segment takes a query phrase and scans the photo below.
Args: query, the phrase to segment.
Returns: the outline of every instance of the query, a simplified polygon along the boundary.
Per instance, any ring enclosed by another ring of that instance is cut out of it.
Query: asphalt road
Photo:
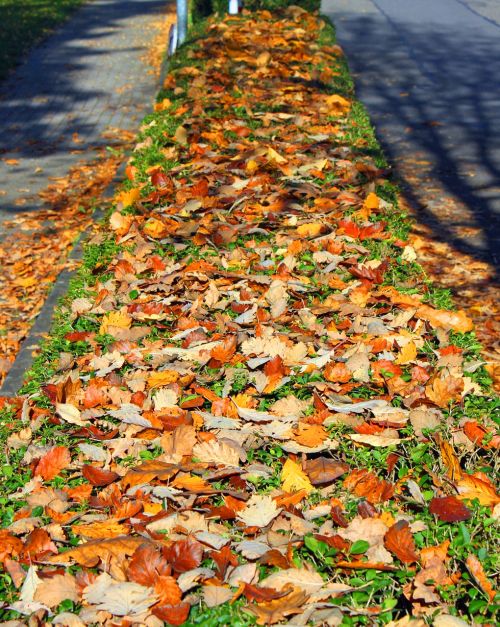
[[[356,82],[357,95],[368,109],[380,139],[403,184],[420,220],[432,227],[437,237],[450,243],[458,250],[497,264],[500,258],[500,25],[500,0],[323,0],[322,11],[333,20],[337,28],[338,39],[345,51]]]

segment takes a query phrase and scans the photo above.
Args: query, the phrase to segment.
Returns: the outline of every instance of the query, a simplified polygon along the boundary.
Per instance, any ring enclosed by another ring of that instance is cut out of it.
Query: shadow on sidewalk
[[[408,33],[403,32],[399,23],[397,29],[389,29],[378,20],[370,17],[350,16],[342,21],[340,42],[344,47],[355,78],[358,97],[367,107],[377,130],[377,135],[420,222],[429,227],[437,239],[448,243],[457,251],[498,266],[500,254],[500,89],[500,30],[493,26],[489,29],[496,37],[477,32],[471,44],[458,32],[443,33],[424,23],[418,28],[414,23]]]
[[[145,50],[142,40],[128,41],[128,35],[133,28],[135,33],[140,32],[135,20],[160,14],[166,5],[165,0],[98,0],[84,5],[46,41],[32,51],[25,63],[20,66],[5,80],[0,83],[0,158],[5,154],[21,162],[6,171],[7,183],[14,175],[18,181],[23,175],[23,159],[51,156],[63,173],[65,169],[65,156],[72,151],[98,147],[112,143],[101,135],[108,119],[114,127],[131,116],[127,100],[140,101],[142,91],[150,87],[151,78],[146,78],[149,68],[144,64],[144,77],[138,76],[137,68],[132,75],[126,59],[136,64]],[[6,209],[10,213],[16,213],[18,209],[12,205]],[[149,103],[149,94],[142,99]],[[143,43],[148,41],[148,30]],[[27,208],[22,206],[18,208],[23,212]]]

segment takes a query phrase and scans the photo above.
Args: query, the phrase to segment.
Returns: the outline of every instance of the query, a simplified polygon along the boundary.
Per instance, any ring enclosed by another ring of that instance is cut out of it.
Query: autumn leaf
[[[471,554],[467,557],[466,562],[467,568],[479,586],[492,603],[495,598],[497,594],[491,583],[486,576],[484,569],[481,563],[475,555]]]
[[[49,559],[50,562],[63,564],[72,561],[86,567],[94,567],[100,560],[105,561],[113,558],[120,562],[127,556],[132,555],[138,547],[143,543],[144,539],[139,537],[125,536],[115,538],[102,540],[93,540],[72,548]]]
[[[290,459],[287,459],[281,471],[281,476],[282,488],[287,492],[293,492],[301,490],[305,490],[307,494],[315,490],[309,479],[300,466]]]
[[[250,498],[245,507],[245,508],[238,512],[236,518],[249,527],[266,527],[280,512],[274,500],[269,496],[255,494]]]
[[[140,188],[130,188],[132,189],[120,191],[115,197],[115,203],[123,208],[126,208],[134,205],[140,198]]]
[[[199,566],[203,558],[203,546],[198,542],[191,538],[174,542],[164,553],[167,560],[175,572],[181,573],[195,568]]]
[[[277,623],[289,616],[301,613],[303,604],[307,601],[308,595],[299,589],[292,589],[287,595],[280,598],[269,601],[262,602],[248,608],[250,612],[256,616],[258,625],[272,625]]]
[[[372,473],[366,470],[355,470],[346,477],[343,484],[345,488],[353,492],[358,496],[366,498],[370,502],[375,504],[391,499],[394,493],[394,486],[390,483],[384,480],[379,479]]]
[[[333,482],[337,478],[346,473],[349,469],[348,465],[334,460],[330,458],[322,457],[318,457],[306,461],[305,467],[305,471],[313,485],[321,485]]]
[[[132,319],[130,315],[125,312],[121,311],[112,311],[105,315],[102,320],[100,327],[99,332],[102,335],[109,333],[112,335],[113,328],[125,329],[129,329],[132,323]]]
[[[445,497],[436,497],[432,498],[429,504],[429,512],[437,516],[441,520],[447,522],[453,522],[464,521],[470,519],[473,513],[459,500],[453,496],[447,496]]]
[[[106,470],[89,465],[84,465],[82,468],[82,475],[94,486],[105,486],[117,480],[120,476],[116,473],[112,471]]]
[[[71,457],[69,449],[63,446],[56,446],[51,449],[41,457],[34,471],[34,475],[42,477],[45,481],[49,481],[60,474],[61,471],[68,467],[71,462]]]
[[[384,546],[401,561],[406,564],[410,564],[418,561],[419,559],[417,552],[416,554],[415,543],[408,522],[403,520],[400,520],[390,527],[384,537]]]

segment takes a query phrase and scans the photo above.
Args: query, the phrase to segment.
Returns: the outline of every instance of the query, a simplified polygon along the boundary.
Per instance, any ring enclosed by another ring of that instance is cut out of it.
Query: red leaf
[[[166,558],[171,565],[174,571],[178,573],[183,573],[198,567],[203,559],[203,554],[204,550],[203,545],[194,539],[189,538],[186,540],[181,540],[174,543],[164,552]]]
[[[401,562],[408,564],[417,562],[419,558],[416,552],[414,540],[408,522],[404,520],[400,520],[393,525],[387,532],[384,537],[384,544],[387,549],[395,555]]]
[[[472,515],[471,511],[458,499],[454,496],[449,496],[445,497],[435,497],[430,501],[429,508],[429,512],[437,516],[441,521],[452,522],[464,521],[470,519]]]
[[[71,463],[71,456],[68,448],[63,446],[56,446],[49,450],[39,461],[35,469],[34,474],[36,476],[41,476],[44,480],[48,481],[59,475],[59,473]]]
[[[97,468],[93,466],[89,465],[84,465],[82,468],[82,474],[92,485],[101,487],[106,486],[115,481],[120,477],[117,473]]]

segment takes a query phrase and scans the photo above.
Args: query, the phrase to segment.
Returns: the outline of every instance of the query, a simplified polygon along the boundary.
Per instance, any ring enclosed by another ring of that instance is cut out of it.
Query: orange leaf
[[[56,446],[51,449],[44,455],[40,459],[35,469],[34,474],[36,476],[41,476],[45,481],[49,481],[60,474],[60,472],[68,466],[71,462],[71,457],[69,449],[64,446]]]
[[[395,487],[389,482],[380,479],[370,472],[364,469],[360,469],[354,471],[347,476],[343,483],[344,487],[358,496],[364,497],[372,504],[383,502],[390,499],[394,494]]]
[[[475,555],[471,554],[466,558],[466,564],[469,571],[485,594],[486,594],[491,602],[495,599],[496,593],[492,585],[486,576],[484,569],[481,563]]]
[[[404,520],[400,520],[390,527],[384,537],[384,544],[387,549],[395,555],[401,562],[408,564],[417,562],[419,558],[416,552],[414,540],[408,522]]]

